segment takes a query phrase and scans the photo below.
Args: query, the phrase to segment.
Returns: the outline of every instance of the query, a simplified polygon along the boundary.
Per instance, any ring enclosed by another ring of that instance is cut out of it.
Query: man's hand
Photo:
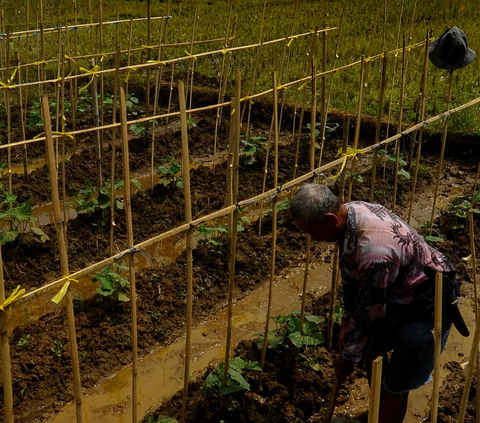
[[[353,362],[346,359],[341,355],[340,355],[334,360],[335,370],[335,375],[337,379],[339,379],[340,382],[344,382],[349,375],[353,372],[354,368],[354,364]]]

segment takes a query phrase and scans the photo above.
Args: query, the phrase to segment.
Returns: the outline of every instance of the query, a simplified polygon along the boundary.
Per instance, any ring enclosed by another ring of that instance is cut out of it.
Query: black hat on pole
[[[475,58],[476,54],[473,50],[469,48],[467,38],[463,31],[457,27],[453,26],[445,31],[439,38],[432,41],[429,51],[429,57],[432,63],[437,67],[443,69],[452,70],[462,68],[468,65]]]

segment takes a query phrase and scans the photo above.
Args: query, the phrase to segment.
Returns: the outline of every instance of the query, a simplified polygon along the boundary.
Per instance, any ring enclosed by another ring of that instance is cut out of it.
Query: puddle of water
[[[183,339],[167,347],[151,352],[139,362],[138,415],[144,416],[150,408],[159,406],[163,401],[167,400],[183,387],[182,375],[184,366],[185,348]],[[85,420],[89,423],[132,423],[130,411],[131,379],[131,367],[126,367],[110,379],[91,389],[85,391],[83,397]],[[227,310],[222,310],[217,317],[194,329],[192,335],[192,360],[190,368],[194,375],[201,374],[210,363],[223,359],[225,352]],[[265,322],[268,286],[258,290],[245,299],[233,305],[233,323],[232,346],[243,340],[253,338],[255,334],[263,330]],[[277,277],[273,293],[272,314],[286,313],[298,308],[301,301],[300,294],[303,282],[303,271],[297,271],[290,277]],[[331,270],[328,265],[319,265],[310,271],[310,290],[323,293],[328,290],[331,282]],[[63,423],[74,421],[75,415],[74,404],[68,403],[63,411],[47,421],[51,423]]]

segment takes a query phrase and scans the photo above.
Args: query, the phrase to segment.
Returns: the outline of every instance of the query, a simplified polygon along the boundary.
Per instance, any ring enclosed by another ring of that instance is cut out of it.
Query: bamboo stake
[[[424,66],[422,86],[422,91],[420,95],[420,120],[423,121],[425,117],[426,100],[427,88],[428,64],[429,61],[428,56],[430,42],[429,39],[430,33],[428,30],[425,43],[425,51]],[[416,161],[413,178],[412,187],[411,197],[410,201],[409,212],[407,222],[410,223],[412,214],[414,197],[416,190],[416,186],[421,155],[421,149],[423,137],[423,128],[420,128],[418,135],[418,143],[417,150]]]
[[[150,183],[152,190],[154,186],[154,174],[155,152],[155,133],[156,121],[152,119],[151,128],[151,136],[152,140],[151,155],[151,178]],[[154,94],[154,99],[153,116],[157,113],[158,100],[159,96],[159,91],[162,78],[163,70],[163,66],[160,66],[160,69],[157,69],[156,80]],[[162,52],[161,46],[162,44],[162,39],[160,38],[159,42],[159,46],[157,56],[157,61],[161,62]],[[160,37],[162,36],[162,28],[159,29]],[[164,22],[162,21],[162,27]]]
[[[339,262],[339,246],[337,242],[335,247],[331,287],[330,296],[329,323],[327,341],[328,339],[327,348],[332,351],[333,343],[333,336],[334,320],[335,308],[337,300],[337,288],[340,275]],[[350,119],[344,115],[343,122],[342,154],[346,154],[348,146],[349,128]],[[339,200],[343,203],[345,199],[344,193],[345,183],[345,170],[344,168],[339,177]]]
[[[12,133],[11,124],[11,107],[10,90],[5,90],[5,102],[7,117],[7,144],[10,145],[11,143],[11,131]],[[6,42],[5,49],[5,57],[6,75],[8,79],[10,74],[9,68],[10,56],[10,26],[7,26]],[[9,192],[12,193],[12,174],[11,170],[12,166],[11,161],[11,148],[8,148],[7,158],[8,172],[8,182]]]
[[[231,344],[233,313],[233,294],[235,271],[235,266],[237,238],[238,207],[230,214],[229,227],[229,280],[227,329],[226,345],[224,365],[223,386],[226,386],[228,377],[229,359]],[[241,92],[241,72],[238,68],[236,72],[235,97],[235,111],[234,115],[235,121],[234,127],[231,127],[230,131],[234,131],[234,140],[232,148],[233,154],[231,162],[228,171],[232,173],[231,178],[233,186],[226,187],[232,192],[228,201],[230,206],[237,202],[239,178],[239,154],[240,132],[240,120],[241,106],[240,102]]]
[[[39,25],[40,31],[40,61],[41,63],[39,68],[40,74],[40,80],[42,81],[46,80],[46,75],[45,52],[45,43],[44,22],[44,18],[43,0],[40,0],[40,27]],[[43,96],[43,85],[40,85],[40,95]]]
[[[299,153],[302,131],[304,116],[304,114],[306,106],[306,96],[307,92],[306,88],[304,88],[303,93],[303,97],[300,115],[298,133],[297,137],[296,150],[294,164],[293,175],[293,179],[295,179],[298,166]]]
[[[99,62],[102,63],[104,58],[103,53],[104,46],[103,41],[104,43],[103,30],[103,0],[99,0],[99,53],[102,55]],[[100,105],[99,109],[100,119],[100,125],[103,126],[104,122],[104,76],[103,73],[100,77]],[[100,146],[103,146],[103,131],[99,131],[100,137]],[[148,115],[148,105],[147,107],[147,117]],[[96,98],[95,101],[99,101]]]
[[[406,80],[406,54],[405,45],[406,43],[405,36],[403,36],[402,66],[402,71],[401,88],[399,109],[399,113],[397,130],[397,134],[400,134],[402,130],[403,114],[403,105],[405,92]],[[396,153],[395,170],[394,185],[392,211],[395,212],[397,191],[398,185],[398,172],[400,157],[400,144],[398,139],[395,144],[395,155]]]
[[[434,366],[433,381],[432,404],[431,411],[432,417],[431,422],[436,423],[438,416],[439,393],[440,385],[440,361],[442,338],[442,309],[443,287],[443,274],[437,271],[436,275],[435,302],[434,347]]]
[[[282,76],[282,80],[288,80],[290,62],[292,50],[293,49],[289,48],[287,58],[284,76]],[[299,0],[296,0],[295,3],[294,11],[291,28],[289,33],[289,37],[293,35],[295,27],[295,22],[297,14],[298,8]],[[282,96],[280,113],[279,122],[279,133],[281,132],[281,128],[286,94],[285,90],[283,90]],[[288,47],[288,37],[286,37],[285,49]],[[283,71],[283,63],[281,68]],[[295,114],[294,117],[295,120]]]
[[[320,133],[321,137],[321,143],[319,161],[319,166],[321,166],[323,155],[324,148],[325,144],[325,140],[326,124],[328,111],[327,107],[326,88],[326,76],[323,76],[322,79],[321,104],[321,129]],[[327,53],[327,34],[325,31],[322,38],[323,39],[322,48],[322,73],[326,73]]]
[[[260,55],[263,45],[262,40],[263,42],[263,35],[264,25],[266,6],[267,0],[264,0],[261,20],[260,23],[260,29],[258,46],[255,53],[254,66],[253,65],[252,75],[249,87],[247,92],[247,96],[251,95],[253,92],[255,84],[257,69],[260,57]],[[248,112],[246,130],[247,136],[248,136],[250,129],[251,106],[253,105],[249,101],[248,108]],[[241,118],[242,123],[243,121],[244,115],[247,104],[245,104]]]
[[[458,423],[464,423],[466,415],[466,413],[469,397],[470,389],[473,377],[473,374],[478,361],[474,359],[478,356],[478,352],[480,340],[480,323],[477,319],[476,324],[475,331],[471,348],[469,363],[468,364],[466,377],[461,403],[460,405]]]
[[[475,242],[474,223],[473,216],[474,202],[472,199],[471,208],[469,211],[470,244],[471,255],[472,275],[474,290],[475,316],[475,320],[478,324],[479,318],[478,293],[477,276],[477,268],[476,253]],[[477,423],[480,416],[479,412],[480,392],[480,358],[477,350],[476,359],[476,364],[477,370],[476,393],[476,417]],[[473,195],[475,198],[476,186],[478,182],[478,178],[480,171],[480,164],[479,166],[479,170],[477,173]]]
[[[379,8],[377,7],[374,21],[370,35],[369,44],[369,46],[367,52],[367,57],[370,57],[372,53],[373,47],[373,45],[374,35],[376,31],[379,13]],[[365,81],[368,81],[369,66],[369,62],[367,62],[365,68]],[[367,83],[364,84],[367,86]]]
[[[146,115],[148,116],[150,112],[150,86],[151,68],[147,68],[146,87]],[[147,45],[151,47],[151,0],[147,0]],[[147,63],[150,59],[150,49],[147,49],[146,55]]]
[[[316,130],[315,132],[316,126],[316,93],[317,89],[316,84],[316,66],[315,59],[312,59],[312,79],[311,83],[312,87],[311,112],[310,127],[310,170],[315,169],[315,140]]]
[[[27,30],[29,28],[30,16],[30,0],[27,0],[26,5],[26,26]],[[28,88],[26,88],[25,91],[25,103],[24,101],[25,106],[24,115],[23,119],[26,124],[28,108]],[[26,40],[26,46],[25,59],[28,64],[29,57],[30,45],[30,43],[29,36],[27,33]],[[25,80],[28,84],[29,80],[29,69],[27,66],[25,77]],[[21,81],[19,81],[19,84],[21,84]],[[1,58],[1,53],[0,56]]]
[[[190,363],[192,318],[193,288],[193,260],[192,251],[193,247],[192,232],[192,228],[186,232],[186,248],[187,270],[187,307],[186,338],[184,377],[184,384],[182,406],[180,422],[185,423],[186,410],[188,395],[188,388]],[[184,185],[185,206],[186,222],[192,222],[191,198],[189,168],[189,159],[188,136],[187,127],[185,91],[183,82],[179,81],[178,86],[182,139],[182,173]]]
[[[312,93],[310,133],[310,170],[313,170],[315,166],[315,133],[316,111],[316,81],[315,77],[316,71],[316,66],[315,59],[312,59]],[[307,234],[306,239],[305,267],[304,274],[304,280],[302,288],[301,315],[300,313],[300,331],[302,332],[303,328],[308,281],[309,267],[310,262],[311,240],[310,234]],[[314,51],[313,46],[311,51]]]
[[[430,226],[429,235],[431,235],[433,228],[433,224],[435,213],[436,203],[438,192],[439,184],[441,177],[442,170],[447,136],[448,130],[448,117],[445,118],[444,128],[442,140],[442,144],[437,174],[432,210],[430,222]],[[447,111],[450,111],[452,93],[453,71],[449,71],[448,95],[447,96]]]
[[[344,6],[338,30],[338,34],[336,42],[335,49],[333,57],[332,69],[335,69],[338,50],[340,42],[340,38],[345,12],[345,6]],[[328,115],[328,111],[330,107],[331,93],[332,95],[333,85],[333,80],[334,82],[333,74],[331,74],[330,77],[330,83],[328,93],[326,110]],[[325,136],[325,133],[322,133],[322,140]]]
[[[215,125],[214,142],[214,149],[212,163],[212,168],[215,175],[216,155],[217,146],[218,138],[218,134],[219,126],[221,119],[221,109],[217,109]],[[222,61],[222,65],[220,74],[219,89],[217,103],[221,103],[221,97],[224,75],[226,60],[226,55],[223,55]],[[227,27],[224,44],[225,48],[227,48],[229,42],[228,38],[229,34],[231,19],[232,12],[233,8],[233,2],[230,2],[230,6],[229,15],[227,23]],[[248,133],[248,126],[247,131]]]
[[[372,364],[372,377],[370,395],[370,399],[368,417],[368,423],[378,423],[379,416],[380,400],[381,389],[382,381],[382,372],[383,358],[384,357],[380,356],[374,360]]]
[[[133,27],[133,21],[131,18],[130,22],[129,31],[128,43],[127,58],[127,67],[131,67],[131,57],[132,47]],[[125,92],[128,94],[129,81],[127,80],[125,84]]]
[[[122,151],[124,186],[124,193],[125,211],[127,226],[127,239],[128,245],[133,247],[134,243],[131,204],[131,197],[128,141],[128,129],[126,124],[127,120],[126,111],[126,97],[124,89],[120,87],[120,111],[121,125]],[[132,252],[129,256],[129,264],[131,315],[132,347],[132,421],[137,422],[137,408],[138,360],[138,343],[137,320],[137,299],[135,279],[135,262],[134,255]]]
[[[62,137],[62,205],[64,224],[65,237],[65,241],[68,247],[68,239],[67,235],[68,225],[68,214],[66,204],[67,197],[66,190],[66,150],[65,145],[66,137]],[[60,79],[61,77],[60,86],[61,112],[61,132],[65,134],[66,128],[65,105],[65,69],[64,50],[64,46],[62,45],[60,53],[61,58]]]
[[[393,91],[395,84],[395,80],[397,65],[397,56],[395,56],[394,61],[392,77],[392,83],[390,93],[388,111],[386,137],[387,138],[389,137],[389,133],[391,114],[392,109]],[[402,0],[401,9],[399,17],[399,21],[397,33],[396,42],[395,48],[398,49],[399,42],[400,40],[401,26],[403,15],[404,6],[405,0]],[[386,159],[385,162],[386,164]],[[385,175],[384,178],[385,180]]]
[[[101,187],[103,185],[102,170],[101,162],[102,158],[102,149],[101,138],[100,133],[102,132],[98,129],[96,132],[96,137],[95,150],[96,160],[97,182],[97,187]],[[94,127],[100,128],[100,121],[98,101],[97,92],[98,94],[98,81],[96,76],[94,74],[93,80],[91,84],[92,108],[93,113]],[[90,62],[90,66],[93,68],[95,65],[93,58]]]
[[[113,200],[115,197],[116,164],[116,145],[117,137],[116,126],[112,131],[111,159],[110,194],[111,201],[110,208],[110,255],[114,255],[114,232],[116,224],[115,221],[115,201]],[[119,93],[119,77],[120,55],[120,46],[117,44],[117,53],[115,61],[116,70],[114,81],[114,92],[112,118],[112,122],[116,124],[117,105]]]
[[[193,80],[194,72],[195,60],[192,58],[190,61],[188,70],[187,75],[187,90],[186,95],[189,90],[190,85],[190,94],[189,109],[193,108],[192,105]],[[192,34],[190,48],[190,54],[194,55],[193,54],[193,48],[195,39],[197,23],[198,23],[198,5],[195,10],[194,23],[193,21]]]
[[[358,149],[358,144],[360,133],[361,122],[361,118],[363,107],[364,87],[365,63],[365,59],[363,56],[362,59],[360,74],[359,100],[358,101],[356,123],[354,139],[354,149]],[[349,178],[349,187],[348,191],[347,202],[351,201],[351,196],[353,187],[354,179],[354,174],[356,167],[356,161],[357,160],[353,159],[350,169]]]
[[[380,138],[381,124],[384,94],[386,83],[387,60],[387,56],[385,53],[384,56],[382,66],[382,72],[380,90],[378,105],[377,120],[376,127],[375,144],[379,144]],[[375,195],[375,187],[376,173],[378,154],[378,149],[374,149],[374,154],[372,170],[371,188],[370,197],[370,202],[373,203]]]
[[[46,136],[47,162],[51,187],[51,192],[58,246],[59,248],[62,274],[67,277],[70,273],[69,270],[66,240],[60,206],[58,184],[57,170],[55,164],[54,146],[53,141],[50,114],[48,102],[48,98],[45,94],[42,98],[42,110]],[[77,423],[83,423],[83,410],[82,406],[83,402],[82,395],[80,370],[78,354],[78,348],[76,336],[75,321],[73,306],[73,300],[71,291],[67,291],[66,296],[66,305],[67,317],[72,363],[72,367],[74,383],[74,392],[76,416]]]
[[[260,366],[263,369],[265,363],[265,359],[268,342],[269,323],[270,319],[272,299],[273,295],[273,285],[275,274],[275,256],[276,248],[277,226],[277,205],[278,197],[274,195],[272,202],[272,250],[270,266],[270,272],[269,291],[267,307],[267,313],[265,325],[264,338]],[[274,189],[278,188],[278,145],[279,141],[278,126],[278,101],[277,76],[275,72],[273,72],[273,96],[274,110],[273,108],[274,122],[273,126],[274,134]]]
[[[3,392],[4,402],[4,418],[5,423],[14,423],[13,400],[13,390],[11,366],[9,340],[7,324],[7,311],[0,312],[0,345],[1,351],[2,373]],[[0,304],[3,304],[6,298],[5,291],[5,287],[3,269],[3,263],[1,251],[1,246],[0,248]]]
[[[23,104],[22,90],[23,89],[19,88],[18,95],[18,100],[20,111],[20,125],[22,140],[26,140],[26,129],[25,114]],[[23,157],[24,179],[25,183],[28,183],[28,171],[27,158],[28,160],[27,151],[27,146],[26,143],[23,147]],[[17,51],[15,54],[17,66],[20,64],[20,53]],[[17,75],[19,83],[21,83],[21,72],[22,71],[18,70]]]
[[[60,87],[57,82],[55,85],[55,97],[56,109],[55,130],[57,133],[60,129]],[[58,37],[57,41],[58,47],[57,66],[57,70],[56,79],[60,78],[61,68],[61,64],[63,56],[61,53],[61,45],[62,47],[61,38],[61,31],[59,27],[58,33]],[[59,163],[59,138],[55,139],[56,145],[55,144],[56,152],[56,164],[58,169]]]

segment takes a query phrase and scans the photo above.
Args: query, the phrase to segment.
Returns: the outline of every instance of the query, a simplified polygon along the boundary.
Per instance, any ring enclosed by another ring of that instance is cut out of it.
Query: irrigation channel
[[[461,86],[458,72],[440,76],[429,68],[428,53],[433,36],[428,30],[423,39],[413,40],[414,16],[402,43],[399,28],[395,47],[386,48],[386,17],[381,52],[372,50],[376,17],[368,50],[354,58],[338,54],[343,16],[338,26],[302,27],[297,33],[294,23],[285,34],[264,33],[265,5],[262,12],[258,42],[247,43],[239,36],[232,2],[224,38],[197,39],[198,8],[193,16],[191,40],[169,40],[170,1],[166,15],[152,17],[148,1],[148,18],[104,20],[101,1],[96,23],[89,8],[89,23],[78,24],[76,1],[74,25],[44,26],[42,1],[33,33],[27,12],[26,30],[13,31],[0,10],[0,91],[5,119],[0,122],[0,173],[1,252],[0,269],[1,407],[5,422],[151,422],[163,415],[184,421],[323,422],[333,385],[333,344],[339,328],[335,320],[338,282],[334,247],[311,242],[294,225],[288,213],[289,199],[300,184],[313,181],[330,185],[342,199],[378,202],[398,213],[452,260],[464,282],[460,304],[473,335],[463,340],[454,330],[446,352],[435,360],[435,383],[414,393],[407,422],[424,420],[474,422],[480,401],[478,296],[475,253],[478,248],[478,135],[449,134],[449,127],[477,114],[480,97],[454,96]],[[368,393],[364,371],[359,367],[341,388],[335,413],[343,421],[360,418],[369,407],[371,422],[375,423],[381,371]],[[299,309],[299,334],[313,322],[315,336],[327,338],[326,345],[271,349],[256,339],[274,336],[272,318]],[[225,369],[220,387],[225,389],[229,370],[238,357],[258,361],[262,376],[248,378],[250,388],[231,396],[201,390],[214,366]],[[330,105],[331,87],[348,86],[357,113],[335,112]],[[148,34],[145,41],[133,37],[137,23]],[[38,57],[31,56],[30,36],[35,38]],[[91,46],[81,55],[77,44]]]

